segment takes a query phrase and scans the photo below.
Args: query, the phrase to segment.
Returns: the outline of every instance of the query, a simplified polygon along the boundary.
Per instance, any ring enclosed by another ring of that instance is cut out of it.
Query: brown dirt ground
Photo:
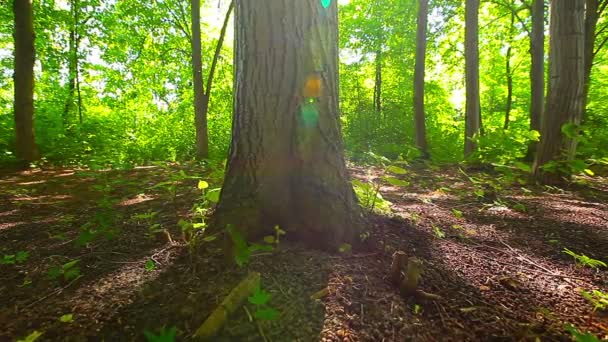
[[[403,188],[382,185],[381,194],[392,203],[391,213],[370,215],[364,248],[350,253],[328,254],[283,241],[276,252],[255,256],[246,268],[225,268],[219,242],[208,243],[195,259],[191,258],[187,245],[180,240],[176,220],[187,216],[198,196],[195,178],[181,182],[175,198],[152,186],[166,180],[179,169],[193,175],[206,174],[199,168],[173,165],[169,168],[143,167],[128,171],[96,171],[54,169],[7,172],[0,178],[0,257],[27,250],[30,258],[18,264],[0,265],[0,340],[17,340],[36,330],[43,333],[39,340],[95,340],[118,341],[144,340],[143,330],[157,332],[162,326],[177,327],[179,340],[187,339],[225,296],[249,271],[261,272],[263,287],[273,295],[269,303],[280,312],[280,318],[271,322],[252,322],[244,309],[234,314],[216,341],[437,341],[521,340],[566,341],[571,339],[563,327],[567,322],[601,337],[608,336],[608,317],[596,311],[580,294],[580,289],[608,291],[608,272],[577,265],[563,248],[608,262],[608,178],[581,179],[567,189],[532,187],[504,187],[497,193],[487,189],[484,198],[474,195],[471,181],[457,167],[433,168],[418,166],[402,177],[413,185]],[[442,301],[403,299],[387,278],[393,252],[401,250],[424,261],[425,269],[420,288],[443,297]],[[112,239],[100,238],[81,248],[73,245],[83,225],[99,217],[104,190],[98,185],[110,185],[107,195],[115,200],[111,226],[117,231]],[[131,217],[149,211],[158,212],[154,221],[170,231],[175,240],[172,244],[147,237],[149,224]],[[47,274],[50,267],[78,259],[80,277],[74,280],[50,280]],[[379,170],[352,166],[352,176],[364,180],[379,178]],[[497,181],[500,175],[470,170],[469,176]],[[320,300],[310,300],[312,294],[327,287],[329,293]],[[73,314],[72,323],[60,322],[59,316]],[[146,262],[152,260],[157,267],[146,271]]]

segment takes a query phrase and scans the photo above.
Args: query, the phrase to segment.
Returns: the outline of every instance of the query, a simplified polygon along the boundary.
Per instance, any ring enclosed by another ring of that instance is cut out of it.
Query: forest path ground
[[[194,260],[180,237],[177,219],[187,218],[194,202],[200,197],[195,177],[176,180],[176,195],[161,185],[182,170],[187,175],[204,175],[201,179],[215,178],[200,168],[174,165],[136,168],[128,171],[96,171],[56,169],[6,173],[0,177],[0,297],[0,340],[16,340],[36,331],[43,333],[39,340],[98,340],[119,341],[144,340],[143,330],[158,332],[162,326],[177,327],[179,340],[190,335],[224,297],[250,270],[262,272],[262,287],[272,294],[269,304],[280,312],[279,320],[254,323],[243,309],[233,316],[217,341],[387,341],[570,340],[563,326],[568,323],[601,336],[608,336],[608,317],[597,312],[591,316],[593,307],[580,293],[580,289],[608,291],[608,270],[577,266],[573,258],[563,252],[564,248],[608,262],[608,180],[600,177],[583,178],[567,189],[540,187],[488,187],[483,184],[500,178],[500,174],[462,171],[457,167],[413,167],[400,177],[412,184],[406,187],[381,186],[381,195],[392,203],[390,213],[369,215],[365,248],[348,253],[329,254],[282,242],[275,252],[254,257],[245,268],[226,270],[219,242],[209,242]],[[400,250],[423,260],[426,269],[419,288],[444,297],[441,301],[402,299],[387,277],[393,252]],[[352,176],[365,182],[382,177],[378,169],[352,166]],[[149,227],[155,223],[169,230],[175,241],[170,243],[149,238]],[[75,245],[84,229],[104,231],[98,237],[81,247]],[[329,293],[319,300],[310,300],[312,294],[327,287]],[[61,274],[50,280],[49,270],[56,266]],[[74,265],[61,272],[61,267],[77,259]],[[77,267],[79,271],[66,278],[65,273]],[[148,212],[156,213],[150,220],[141,216]]]

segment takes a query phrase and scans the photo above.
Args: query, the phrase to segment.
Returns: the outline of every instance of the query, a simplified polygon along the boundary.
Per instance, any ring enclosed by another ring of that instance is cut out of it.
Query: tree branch
[[[214,74],[222,47],[226,32],[230,16],[234,7],[234,0],[231,0],[230,4],[225,17],[224,21],[217,44],[208,77],[205,91],[205,95],[208,100],[209,98],[212,84],[213,80]]]

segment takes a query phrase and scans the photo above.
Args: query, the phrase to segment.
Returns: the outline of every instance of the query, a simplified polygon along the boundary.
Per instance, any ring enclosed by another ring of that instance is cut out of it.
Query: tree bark
[[[507,94],[505,114],[505,119],[503,129],[506,130],[509,128],[510,118],[510,114],[512,109],[513,95],[513,76],[511,64],[512,53],[513,33],[514,24],[515,20],[515,15],[513,11],[511,14],[511,22],[509,36],[508,47],[506,53],[506,66],[507,88]]]
[[[235,8],[236,38],[235,61],[235,108],[230,151],[225,179],[218,205],[212,221],[216,228],[221,229],[231,224],[238,229],[250,240],[272,233],[276,224],[287,232],[287,237],[303,240],[313,247],[334,250],[342,243],[353,243],[358,236],[362,223],[361,213],[345,166],[338,108],[338,74],[337,5],[335,1],[326,8],[327,3],[314,0],[267,0],[263,1],[238,1]]]
[[[419,0],[417,24],[416,57],[414,75],[414,107],[415,133],[416,145],[421,152],[422,158],[427,159],[429,158],[426,136],[425,117],[425,105],[424,101],[425,91],[425,72],[426,42],[428,15],[428,0]]]
[[[578,130],[583,111],[584,71],[585,62],[584,57],[585,40],[584,33],[585,0],[551,0],[550,51],[549,60],[550,78],[546,106],[546,111],[542,119],[541,134],[541,140],[534,164],[534,178],[541,183],[559,183],[566,174],[559,169],[552,172],[541,169],[544,165],[550,162],[562,163],[574,158],[576,150],[576,141],[575,137],[565,135],[562,131],[562,127],[567,124],[571,124]]]
[[[197,159],[203,159],[208,157],[208,126],[204,108],[205,102],[205,93],[203,87],[202,62],[201,41],[200,14],[200,0],[191,0],[191,10],[192,32],[191,42],[192,54],[193,80],[195,119],[196,143],[196,155]]]
[[[382,96],[381,98],[382,90],[382,55],[381,48],[380,46],[376,52],[375,63],[375,72],[374,94],[373,105],[374,109],[377,113],[381,113],[382,107],[381,102]]]
[[[464,154],[466,158],[476,149],[476,145],[473,140],[474,136],[479,133],[481,125],[481,115],[479,85],[479,73],[478,28],[479,24],[478,17],[480,0],[466,0],[465,9],[465,55],[466,101],[465,124],[465,139]]]
[[[78,0],[72,0],[70,3],[72,18],[72,25],[70,29],[69,40],[68,63],[68,95],[64,107],[63,120],[64,128],[68,128],[70,119],[69,117],[74,101],[74,95],[76,91],[77,100],[78,120],[81,126],[83,121],[82,112],[82,100],[80,88],[79,65],[79,52],[80,38],[78,30],[80,23],[80,8]]]
[[[544,110],[545,92],[544,48],[545,40],[545,25],[544,21],[545,17],[544,0],[534,0],[532,4],[532,25],[530,41],[531,65],[530,75],[531,81],[530,127],[530,130],[534,130],[540,133],[541,127],[541,119]],[[535,156],[537,148],[537,142],[530,142],[526,159],[531,162]]]
[[[33,10],[30,0],[14,0],[13,5],[15,29],[14,30],[14,38],[15,46],[14,55],[15,59],[14,64],[14,111],[16,142],[16,157],[20,160],[26,162],[30,162],[38,159],[39,155],[35,141],[34,128],[34,105],[33,98],[34,88],[35,36],[33,22]]]

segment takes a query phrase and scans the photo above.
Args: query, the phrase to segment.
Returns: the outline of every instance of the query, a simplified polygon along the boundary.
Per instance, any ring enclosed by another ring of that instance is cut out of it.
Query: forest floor
[[[116,341],[145,340],[144,331],[158,333],[162,327],[177,327],[178,340],[187,339],[235,285],[253,270],[262,273],[262,287],[272,295],[268,304],[280,312],[277,320],[254,321],[246,310],[238,309],[215,341],[388,341],[571,340],[564,327],[568,324],[602,337],[608,335],[608,318],[581,295],[581,290],[608,292],[608,271],[579,265],[564,249],[608,262],[608,178],[582,178],[567,188],[521,186],[490,188],[482,184],[498,179],[500,175],[449,167],[415,166],[403,177],[412,183],[408,187],[381,186],[382,197],[391,202],[389,213],[369,215],[365,249],[333,254],[312,250],[282,240],[275,251],[252,257],[247,267],[226,269],[219,241],[207,242],[193,259],[187,244],[181,240],[176,221],[190,216],[190,210],[200,196],[196,179],[174,175],[205,175],[205,169],[173,165],[141,167],[126,171],[93,171],[69,169],[37,169],[20,172],[5,172],[0,179],[0,341],[20,339],[36,331],[42,334],[39,340],[97,340]],[[436,301],[401,297],[388,278],[392,256],[397,249],[423,260],[425,270],[419,288],[444,298]],[[351,166],[352,176],[365,182],[381,176],[378,169]],[[150,227],[169,229],[173,242],[150,239]],[[311,295],[326,288],[328,292],[317,301]]]

